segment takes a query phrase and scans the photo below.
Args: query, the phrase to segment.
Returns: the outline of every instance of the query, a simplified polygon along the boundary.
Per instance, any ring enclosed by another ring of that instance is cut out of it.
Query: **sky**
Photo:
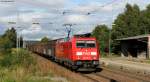
[[[13,27],[17,29],[17,31],[18,35],[22,35],[23,36],[25,40],[39,40],[43,37],[45,36],[51,39],[62,38],[67,36],[67,29],[65,28],[70,28],[69,26],[65,26],[64,24],[72,24],[71,29],[72,29],[72,34],[82,34],[90,32],[94,29],[96,25],[105,24],[110,28],[114,20],[115,18],[116,20],[117,15],[123,12],[127,3],[140,5],[139,6],[141,10],[145,9],[148,4],[150,4],[150,0],[0,0],[0,34],[2,34],[9,28]],[[16,28],[19,27],[21,28]]]

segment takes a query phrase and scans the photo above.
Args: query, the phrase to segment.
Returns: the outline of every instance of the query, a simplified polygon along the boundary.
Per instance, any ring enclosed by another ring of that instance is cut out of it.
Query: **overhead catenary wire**
[[[58,11],[58,16],[52,18],[47,18],[47,19],[50,19],[50,22],[49,23],[54,25],[62,25],[56,22],[53,22],[55,18],[56,21],[57,19],[61,19],[61,16],[65,16],[68,15],[68,12],[69,14],[82,14],[82,15],[90,15],[93,14],[93,12],[96,10],[91,11],[84,13],[83,14],[82,13],[75,12],[72,9],[64,9],[65,8],[57,9],[56,7],[55,10],[57,10]],[[114,3],[114,2],[116,2],[117,0],[112,0],[111,2],[109,2],[103,5],[101,5],[97,7],[105,7]],[[91,25],[92,26],[92,25],[95,25],[95,24],[75,24],[75,25],[80,25],[81,26],[81,25]],[[58,29],[55,30],[57,31]],[[41,19],[40,17],[39,19]],[[34,19],[34,18],[33,19]],[[36,18],[35,18],[36,19]],[[97,25],[97,24],[96,24]],[[63,28],[63,27],[62,27]],[[60,29],[61,30],[61,29]]]
[[[74,9],[67,9],[63,11],[62,14],[65,15],[69,13],[72,13],[81,14],[83,13],[78,13],[74,11],[72,10]],[[101,8],[102,8],[110,5],[116,2],[117,1],[119,0],[112,0],[112,1],[107,3],[103,5],[97,6]],[[92,13],[97,11],[98,10],[94,10],[84,13],[84,15],[91,15]],[[76,9],[76,8],[75,7],[75,9]]]
[[[63,9],[64,8],[60,9],[54,8],[52,9],[58,10],[62,10],[64,11],[62,11],[61,16],[68,14],[67,13],[72,11],[72,9],[68,9],[64,10]],[[119,0],[112,0],[112,1],[98,7],[104,7],[112,4],[117,1]],[[57,15],[56,17],[50,18],[32,18],[35,19],[55,19],[59,18]],[[85,15],[89,15],[93,12],[87,12],[89,13],[85,14]],[[49,23],[53,24],[55,23],[51,22]]]
[[[114,0],[112,1],[100,6],[100,7],[104,7],[112,4],[118,0]],[[62,15],[66,15],[67,13],[71,13],[71,11],[74,12],[70,9],[71,10],[67,9],[69,10],[64,10],[62,13]],[[90,14],[94,12],[89,12],[86,14],[84,15],[92,15]],[[86,24],[74,24],[77,25],[88,25]],[[93,24],[88,24],[91,25],[95,25]],[[58,29],[57,28],[57,30],[58,30]]]

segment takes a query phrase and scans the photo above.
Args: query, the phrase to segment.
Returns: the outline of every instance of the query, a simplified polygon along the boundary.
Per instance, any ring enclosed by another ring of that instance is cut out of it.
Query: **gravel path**
[[[128,74],[133,75],[137,77],[137,78],[144,79],[148,81],[150,81],[150,64],[142,63],[138,62],[134,62],[125,60],[115,59],[102,58],[100,62],[101,62],[101,65],[107,68],[121,71],[126,73],[130,73]]]

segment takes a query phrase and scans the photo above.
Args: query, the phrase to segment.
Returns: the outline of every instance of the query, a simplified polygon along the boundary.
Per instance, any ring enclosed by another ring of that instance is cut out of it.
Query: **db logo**
[[[83,52],[84,55],[90,55],[90,52]]]

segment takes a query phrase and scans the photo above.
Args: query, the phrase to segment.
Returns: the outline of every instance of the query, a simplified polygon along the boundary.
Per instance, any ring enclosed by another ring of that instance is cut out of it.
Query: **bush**
[[[9,67],[13,64],[14,60],[13,62],[13,56],[11,55],[7,55],[9,54],[5,55],[4,57],[0,62],[1,66],[4,67]]]
[[[30,65],[35,64],[35,62],[30,54],[32,53],[30,53],[26,50],[22,49],[16,50],[17,49],[13,49],[12,48],[11,53],[9,53],[5,54],[3,58],[1,59],[0,64],[2,67],[8,67],[17,66],[15,65],[20,66],[29,67]]]

